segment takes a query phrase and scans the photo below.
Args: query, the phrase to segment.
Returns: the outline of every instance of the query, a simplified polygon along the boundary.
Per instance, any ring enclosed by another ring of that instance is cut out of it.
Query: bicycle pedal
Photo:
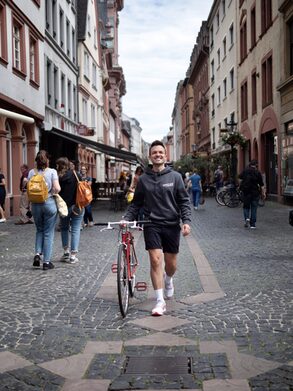
[[[111,271],[114,273],[117,273],[117,263],[113,263],[111,267]]]
[[[147,289],[147,283],[145,282],[137,282],[135,286],[135,289],[138,291],[146,291]]]

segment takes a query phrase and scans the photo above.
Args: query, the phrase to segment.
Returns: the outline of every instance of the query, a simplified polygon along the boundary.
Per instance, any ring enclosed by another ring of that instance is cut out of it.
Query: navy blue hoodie
[[[140,176],[135,191],[134,198],[131,204],[128,208],[124,219],[129,221],[136,220],[139,209],[143,206],[144,212],[145,220],[150,220],[153,224],[162,225],[178,225],[181,219],[184,224],[190,224],[191,220],[191,215],[190,200],[185,188],[182,176],[177,172],[168,167],[159,172],[155,172],[150,168],[147,169],[145,173]]]

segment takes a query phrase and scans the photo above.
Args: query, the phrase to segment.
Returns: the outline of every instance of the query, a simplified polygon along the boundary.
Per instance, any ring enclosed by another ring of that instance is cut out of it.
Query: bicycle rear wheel
[[[239,206],[241,202],[241,198],[239,193],[235,191],[231,192],[227,192],[226,196],[224,197],[224,201],[226,206],[232,208],[238,207]]]
[[[120,244],[118,251],[117,270],[117,281],[118,299],[120,311],[122,316],[125,317],[127,313],[129,304],[129,291],[128,272],[127,261],[125,253],[124,245]]]

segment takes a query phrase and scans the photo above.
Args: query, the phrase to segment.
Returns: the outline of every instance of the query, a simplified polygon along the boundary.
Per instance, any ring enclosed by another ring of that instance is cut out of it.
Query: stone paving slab
[[[32,365],[32,362],[29,361],[15,354],[8,351],[3,351],[1,352],[0,353],[0,373],[2,373],[16,369],[21,368]]]
[[[62,388],[62,391],[107,391],[110,383],[110,380],[103,380],[88,379],[84,380],[81,380],[77,381],[67,380]]]
[[[150,316],[132,321],[130,322],[141,327],[146,328],[144,327],[158,331],[165,331],[185,324],[190,323],[190,321],[182,319],[168,315],[163,316],[165,317],[150,317]]]
[[[234,380],[228,379],[223,380],[221,379],[213,379],[215,380],[211,380],[203,382],[203,391],[250,391],[249,383],[245,380],[240,379],[240,380],[232,379]]]

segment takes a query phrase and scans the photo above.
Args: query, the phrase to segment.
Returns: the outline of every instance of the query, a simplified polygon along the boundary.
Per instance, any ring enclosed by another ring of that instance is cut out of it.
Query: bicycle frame
[[[127,262],[128,274],[128,281],[131,281],[139,265],[134,246],[134,238],[130,230],[129,231],[129,227],[124,227],[126,228],[121,228],[121,244],[125,245],[124,246],[124,249]],[[131,266],[131,255],[132,255],[134,256],[134,262]],[[132,254],[131,253],[131,249],[132,250]]]

